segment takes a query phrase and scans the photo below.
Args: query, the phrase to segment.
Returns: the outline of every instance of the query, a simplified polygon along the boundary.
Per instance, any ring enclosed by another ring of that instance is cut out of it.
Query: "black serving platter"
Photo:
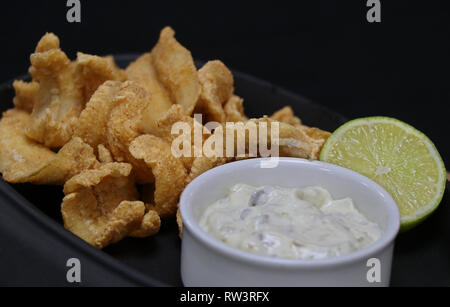
[[[63,195],[61,187],[51,187],[27,185],[11,185],[0,180],[0,285],[27,286],[72,286],[66,280],[67,260],[71,258],[79,258],[82,266],[82,286],[182,286],[180,274],[180,260],[181,246],[175,221],[163,221],[162,231],[156,236],[145,239],[136,239],[128,238],[101,251],[96,250],[63,228],[60,210],[60,206]],[[450,209],[448,205],[448,193],[446,193],[441,207],[428,221],[414,230],[399,236],[394,256],[393,271],[391,280],[393,286],[414,285],[450,285]],[[270,114],[286,105],[291,105],[306,124],[331,131],[346,122],[346,118],[324,107],[269,83],[235,71],[236,93],[245,98],[246,113],[252,117],[259,117],[265,114]],[[13,90],[11,81],[0,86],[0,108],[2,112],[12,107]],[[124,67],[137,56],[132,55],[116,56],[118,64]]]

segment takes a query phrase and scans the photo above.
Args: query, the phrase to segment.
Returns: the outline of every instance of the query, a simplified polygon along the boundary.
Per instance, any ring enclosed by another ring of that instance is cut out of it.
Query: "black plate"
[[[60,205],[63,196],[61,187],[45,187],[29,185],[13,185],[0,181],[0,270],[0,284],[17,285],[68,285],[66,278],[66,263],[69,258],[79,258],[82,265],[82,285],[126,286],[135,285],[164,286],[181,286],[180,269],[180,241],[177,235],[177,228],[174,221],[164,221],[161,233],[154,237],[145,239],[136,239],[128,238],[101,251],[94,249],[64,229],[61,225]],[[392,285],[450,285],[450,229],[448,221],[450,217],[450,208],[444,204],[433,217],[413,231],[399,237],[394,258]],[[286,105],[291,105],[306,124],[332,131],[347,121],[344,117],[304,98],[242,73],[235,72],[236,86],[236,93],[245,98],[246,113],[252,117],[270,114]],[[10,82],[0,86],[0,110],[4,111],[12,106],[13,90]],[[125,55],[116,57],[118,64],[123,67],[136,56]],[[443,202],[448,203],[447,194]]]

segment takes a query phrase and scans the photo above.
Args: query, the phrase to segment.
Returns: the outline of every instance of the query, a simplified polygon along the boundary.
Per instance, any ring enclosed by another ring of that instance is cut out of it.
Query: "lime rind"
[[[362,125],[368,126],[380,123],[387,124],[392,124],[422,140],[427,147],[430,154],[434,159],[438,168],[442,171],[439,176],[438,181],[441,185],[434,197],[428,204],[415,212],[414,216],[402,217],[401,224],[401,231],[403,232],[412,229],[420,224],[439,207],[444,195],[446,186],[446,171],[444,163],[435,145],[425,134],[408,124],[396,119],[387,117],[367,117],[353,120],[338,128],[326,142],[320,155],[320,160],[333,163],[331,161],[327,161],[327,156],[341,136],[345,134],[349,130]]]

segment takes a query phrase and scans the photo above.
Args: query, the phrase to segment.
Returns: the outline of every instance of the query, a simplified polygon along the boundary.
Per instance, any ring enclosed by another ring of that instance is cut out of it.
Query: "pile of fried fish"
[[[239,157],[226,158],[219,156],[175,157],[171,151],[171,143],[177,137],[171,133],[173,124],[180,122],[186,123],[194,130],[200,123],[193,118],[193,114],[202,114],[204,119],[221,124],[224,128],[202,134],[205,141],[219,131],[224,134],[225,123],[231,122],[279,124],[280,139],[288,140],[280,145],[280,156],[316,159],[330,134],[319,129],[305,126],[288,106],[269,117],[265,116],[259,119],[248,119],[244,112],[243,99],[234,94],[234,78],[229,69],[219,60],[211,61],[197,70],[190,52],[175,39],[175,33],[169,26],[161,31],[159,40],[151,51],[141,56],[124,70],[117,67],[112,57],[100,57],[79,52],[72,62],[61,49],[59,38],[51,33],[44,34],[31,57],[31,82],[15,81],[13,85],[15,90],[14,107],[4,113],[0,122],[0,171],[5,181],[12,183],[29,183],[39,185],[62,185],[65,196],[62,201],[61,210],[65,228],[100,250],[129,236],[143,238],[157,234],[164,219],[177,217],[179,197],[185,187],[195,178],[211,168],[240,159]]]

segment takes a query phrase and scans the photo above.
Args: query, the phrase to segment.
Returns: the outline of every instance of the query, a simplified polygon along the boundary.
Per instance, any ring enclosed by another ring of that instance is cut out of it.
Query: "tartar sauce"
[[[329,192],[321,187],[293,188],[271,187],[255,187],[244,184],[236,184],[230,191],[229,195],[213,204],[206,209],[200,221],[200,225],[202,229],[228,245],[257,254],[283,258],[308,260],[309,259],[321,259],[339,256],[359,250],[377,241],[381,235],[381,230],[378,225],[370,221],[355,208],[352,199],[333,200]]]

